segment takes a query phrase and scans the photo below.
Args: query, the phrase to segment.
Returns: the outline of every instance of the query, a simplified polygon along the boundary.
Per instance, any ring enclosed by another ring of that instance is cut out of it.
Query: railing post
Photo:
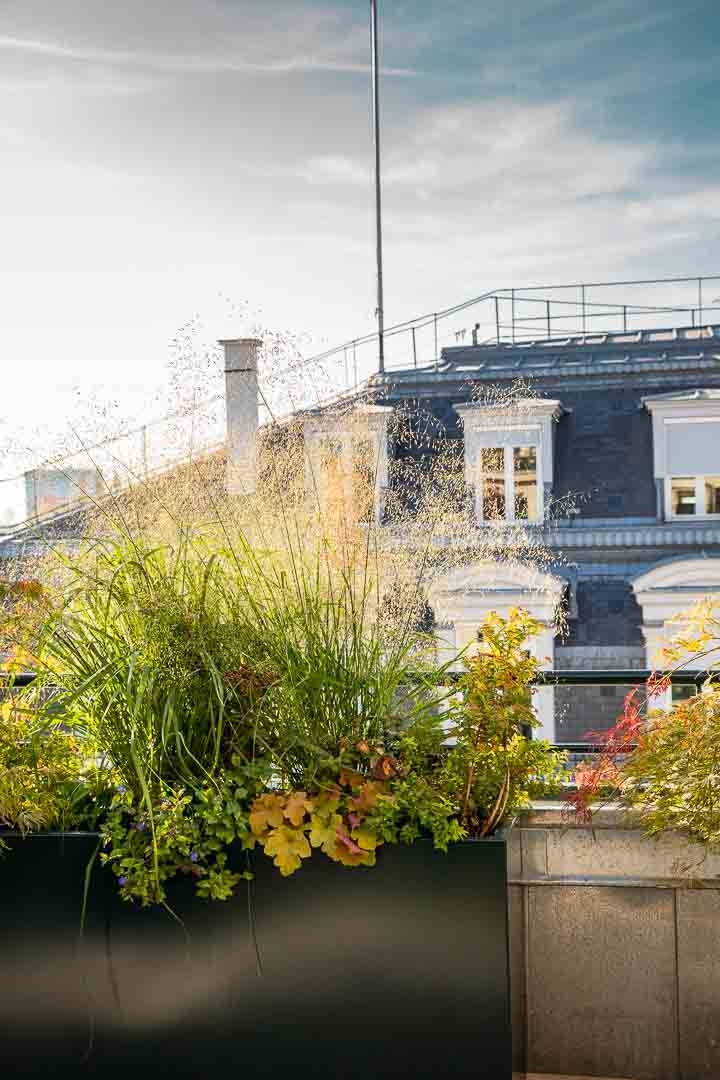
[[[499,344],[500,342],[500,332],[499,309],[499,300],[497,296],[494,297],[495,309],[496,333],[496,343]]]
[[[703,280],[700,276],[697,280],[698,292],[698,325],[702,326],[703,318]]]
[[[511,291],[511,309],[512,341],[513,345],[515,342],[515,290],[514,287]]]
[[[586,303],[585,286],[584,283],[581,287],[581,294],[582,316],[582,326],[583,334],[587,333],[586,332]]]
[[[417,367],[416,339],[416,333],[414,325],[411,329],[412,339],[413,360],[413,364],[416,369]]]
[[[546,303],[547,334],[548,338],[552,337],[551,336],[551,304],[549,300]]]
[[[434,328],[434,340],[435,358],[435,362],[436,368],[439,364],[438,345],[438,317],[436,312],[433,316]]]

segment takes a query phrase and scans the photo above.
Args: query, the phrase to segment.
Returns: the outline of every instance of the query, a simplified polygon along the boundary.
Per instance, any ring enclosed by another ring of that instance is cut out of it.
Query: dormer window
[[[387,427],[393,409],[379,406],[363,406],[345,413],[319,412],[306,415],[303,421],[305,449],[305,494],[321,511],[336,510],[343,516],[348,514],[358,521],[367,523],[380,519],[388,480]]]
[[[541,521],[552,486],[553,468],[553,423],[560,416],[560,402],[542,399],[526,399],[510,406],[501,407],[476,404],[456,406],[464,425],[466,483],[474,494],[476,517],[480,525],[494,522]]]
[[[711,518],[720,517],[720,389],[698,389],[645,398],[644,403],[652,415],[655,477],[658,493],[658,515],[666,519]]]

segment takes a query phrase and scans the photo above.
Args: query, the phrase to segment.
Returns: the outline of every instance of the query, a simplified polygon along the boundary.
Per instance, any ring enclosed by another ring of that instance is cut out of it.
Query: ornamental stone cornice
[[[553,549],[632,548],[677,547],[720,545],[720,522],[690,524],[662,523],[626,526],[621,525],[594,527],[590,525],[563,527],[545,526],[543,538],[547,546]]]

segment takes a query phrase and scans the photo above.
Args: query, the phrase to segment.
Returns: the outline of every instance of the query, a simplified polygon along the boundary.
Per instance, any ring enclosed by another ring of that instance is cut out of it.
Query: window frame
[[[337,458],[346,498],[353,499],[353,487],[355,480],[355,450],[359,444],[368,443],[372,450],[374,465],[374,483],[372,493],[372,506],[365,518],[365,523],[379,523],[382,517],[385,493],[388,485],[388,429],[389,417],[394,412],[393,407],[366,405],[357,408],[346,414],[323,413],[321,409],[316,415],[307,416],[303,422],[305,489],[306,498],[318,498],[321,486],[319,472],[322,468],[321,461],[323,443],[330,441],[336,443],[340,450]]]
[[[539,434],[534,442],[525,441],[521,444],[507,443],[501,446],[480,446],[476,465],[475,492],[475,513],[478,524],[500,526],[510,523],[537,524],[542,523],[544,516],[544,493],[541,440]],[[515,479],[514,456],[515,449],[527,448],[535,449],[536,466],[537,515],[533,517],[517,518],[515,511]],[[482,450],[501,450],[503,454],[503,462],[505,514],[502,518],[485,518],[483,506],[484,501],[483,482],[485,475],[482,462]],[[528,431],[526,426],[515,430]],[[502,431],[506,432],[511,429],[503,426]]]
[[[705,507],[705,482],[708,477],[715,477],[717,473],[705,473],[687,478],[695,481],[695,512],[691,514],[677,514],[673,512],[672,499],[672,481],[682,479],[682,476],[666,475],[664,479],[664,491],[666,516],[668,520],[675,522],[679,521],[684,522],[695,520],[702,520],[709,521],[720,520],[720,513],[709,513],[703,510],[699,512],[698,507]]]

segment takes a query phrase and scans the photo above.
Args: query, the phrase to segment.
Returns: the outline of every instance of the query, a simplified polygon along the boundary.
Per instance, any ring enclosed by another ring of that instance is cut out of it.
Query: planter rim
[[[25,840],[36,838],[89,838],[102,839],[102,833],[95,831],[72,830],[62,831],[36,831],[24,833],[19,831],[0,828],[0,837],[17,837]],[[449,848],[469,844],[506,844],[507,839],[506,835],[496,834],[489,837],[470,837],[450,843]],[[396,844],[385,844],[381,846],[388,848],[397,848],[412,847],[418,844],[425,844],[432,843],[432,838],[423,836],[409,845],[400,843]]]

